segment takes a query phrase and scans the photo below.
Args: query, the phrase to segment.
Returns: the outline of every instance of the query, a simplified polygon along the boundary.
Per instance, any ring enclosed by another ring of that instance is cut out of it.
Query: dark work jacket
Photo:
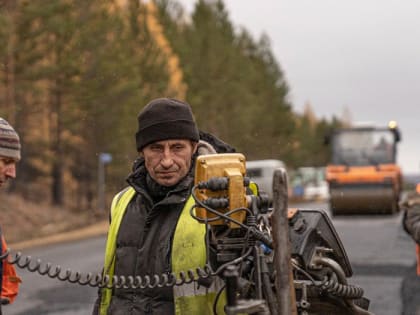
[[[115,269],[115,275],[131,276],[158,275],[171,273],[171,252],[172,240],[177,223],[185,203],[190,194],[194,179],[193,176],[194,164],[187,176],[170,191],[161,201],[154,203],[151,196],[147,191],[146,178],[146,171],[143,159],[138,159],[133,166],[134,170],[127,180],[137,193],[130,202],[122,220],[117,237],[117,243]],[[173,288],[169,287],[150,289],[114,289],[108,313],[112,315],[144,315],[149,314],[166,315],[175,314],[174,305]],[[220,152],[235,152],[232,148],[210,134],[200,133],[200,135],[204,135],[207,146],[211,142],[210,147],[215,148]],[[201,145],[199,150],[200,154],[214,153],[216,152],[208,152],[205,146]],[[98,308],[99,296],[93,314],[99,314]]]
[[[171,244],[177,222],[193,184],[193,177],[189,174],[171,191],[160,201],[154,204],[151,198],[145,189],[145,178],[146,174],[144,166],[140,165],[138,169],[128,179],[129,184],[135,189],[137,193],[128,206],[122,221],[117,238],[116,260],[115,267],[115,275],[132,276],[159,275],[171,273]],[[173,292],[171,287],[138,290],[134,289],[115,289],[110,305],[108,313],[113,315],[168,314],[174,314]]]
[[[404,211],[403,216],[403,226],[405,230],[413,239],[417,244],[420,244],[420,194],[413,191],[406,194],[405,198],[404,198],[400,204],[401,209]]]

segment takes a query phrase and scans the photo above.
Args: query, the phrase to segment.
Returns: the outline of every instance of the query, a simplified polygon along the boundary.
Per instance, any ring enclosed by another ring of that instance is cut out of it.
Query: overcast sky
[[[402,136],[398,159],[405,173],[420,172],[420,0],[354,0],[350,1],[322,0],[317,1],[309,0],[224,0],[230,17],[236,27],[243,26],[257,38],[263,33],[267,34],[271,40],[272,48],[290,86],[290,99],[296,112],[300,112],[308,101],[319,118],[324,117],[341,116],[346,106],[350,111],[353,122],[373,122],[379,125],[387,125],[389,120],[396,120],[401,128]],[[196,0],[180,0],[190,12]]]

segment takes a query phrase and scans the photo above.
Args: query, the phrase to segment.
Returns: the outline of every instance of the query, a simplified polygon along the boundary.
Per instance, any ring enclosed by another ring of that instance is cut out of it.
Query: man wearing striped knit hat
[[[16,163],[21,159],[20,150],[21,146],[19,136],[13,128],[7,121],[0,117],[0,187],[3,187],[8,180],[16,178]],[[0,299],[0,315],[2,314],[1,305],[12,303],[17,295],[19,287],[20,279],[16,274],[14,266],[8,263],[6,258],[7,250],[7,246],[0,227],[0,255],[2,259],[0,259],[0,286],[1,290]]]
[[[7,121],[0,117],[0,187],[4,186],[8,179],[15,178],[16,174],[16,164],[20,159],[20,140],[18,135],[11,125]]]

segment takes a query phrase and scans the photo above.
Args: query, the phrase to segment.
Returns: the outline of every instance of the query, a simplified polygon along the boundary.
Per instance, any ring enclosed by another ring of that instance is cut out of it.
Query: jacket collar
[[[132,187],[139,193],[146,196],[152,201],[151,195],[148,188],[147,179],[148,174],[145,166],[143,158],[139,157],[133,164],[133,172],[128,176],[126,180],[128,184]],[[168,192],[167,196],[174,194],[182,194],[182,192],[190,191],[192,187],[194,179],[193,175],[194,171],[194,163],[192,163],[191,168],[188,174],[176,185]]]

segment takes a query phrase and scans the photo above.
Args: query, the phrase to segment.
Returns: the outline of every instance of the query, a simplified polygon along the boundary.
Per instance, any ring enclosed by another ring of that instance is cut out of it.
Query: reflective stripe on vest
[[[203,267],[206,263],[206,249],[205,242],[206,226],[196,221],[190,214],[190,210],[194,203],[194,199],[190,196],[183,209],[175,230],[172,246],[171,263],[173,272],[178,276],[181,271],[187,272],[190,268],[194,270],[198,267]],[[213,302],[217,291],[216,290],[221,287],[221,280],[215,282],[210,288],[200,287],[194,282],[180,286],[174,286],[173,289],[175,304],[175,311],[177,315],[186,314],[213,314],[212,309]],[[128,204],[135,194],[135,190],[131,187],[115,195],[111,207],[111,223],[108,234],[105,257],[104,270],[104,274],[108,275],[112,278],[114,274],[115,262],[116,241],[119,227]],[[100,309],[100,315],[106,315],[111,299],[112,293],[112,289],[102,289],[102,295]],[[222,301],[225,299],[221,298],[218,304],[218,314],[224,314]]]

